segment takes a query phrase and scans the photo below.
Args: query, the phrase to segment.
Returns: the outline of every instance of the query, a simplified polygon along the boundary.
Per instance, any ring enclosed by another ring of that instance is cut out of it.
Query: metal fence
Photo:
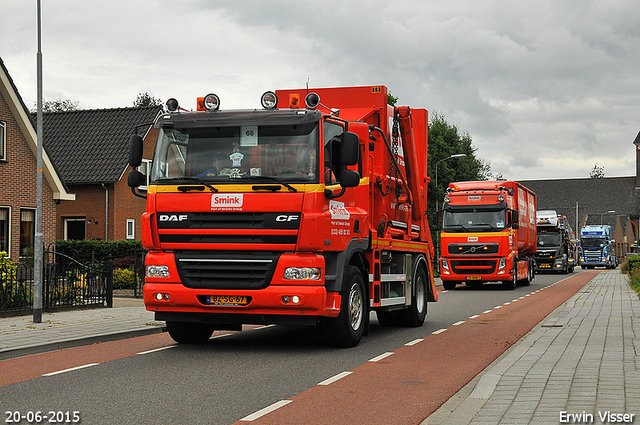
[[[104,265],[94,264],[83,264],[68,256],[52,250],[45,250],[43,263],[42,302],[42,311],[50,311],[58,309],[85,307],[112,307],[113,293],[113,263],[110,259]],[[0,314],[19,314],[33,309],[34,279],[34,269],[24,264],[1,264],[0,269]]]

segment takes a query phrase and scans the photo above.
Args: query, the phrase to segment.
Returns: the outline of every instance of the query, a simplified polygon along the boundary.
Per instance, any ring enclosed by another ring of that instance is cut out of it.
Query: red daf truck
[[[155,319],[165,321],[172,339],[182,343],[206,342],[214,330],[239,330],[242,324],[283,324],[319,326],[326,341],[339,346],[355,346],[369,327],[369,312],[374,309],[381,325],[422,326],[429,302],[438,301],[433,278],[434,249],[425,215],[427,199],[427,110],[387,105],[388,89],[381,86],[266,91],[261,100],[263,109],[223,110],[215,93],[198,99],[197,111],[187,112],[173,99],[167,100],[167,111],[154,122],[159,131],[148,182],[137,168],[143,159],[142,137],[131,137],[129,184],[134,194],[146,197],[147,208],[142,218],[142,243],[147,250],[144,300],[147,309],[155,312]]]
[[[536,230],[536,195],[531,191],[517,182],[507,181],[473,181],[450,183],[445,197],[442,213],[440,275],[445,289],[454,289],[458,283],[464,283],[468,285],[481,284],[488,281],[501,281],[506,289],[514,289],[517,284],[529,285],[535,274]]]

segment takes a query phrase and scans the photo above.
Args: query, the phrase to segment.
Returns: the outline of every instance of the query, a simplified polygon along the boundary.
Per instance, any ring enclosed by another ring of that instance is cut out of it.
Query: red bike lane
[[[318,385],[291,398],[277,403],[242,419],[237,424],[282,425],[345,424],[419,424],[545,318],[572,296],[598,273],[598,271],[583,272],[550,286],[457,324],[452,325],[444,331],[426,336],[424,340],[413,345],[406,345],[345,373],[343,377],[327,385]]]

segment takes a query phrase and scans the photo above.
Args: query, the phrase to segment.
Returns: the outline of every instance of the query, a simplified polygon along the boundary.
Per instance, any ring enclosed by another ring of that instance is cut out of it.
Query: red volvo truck
[[[146,197],[147,208],[142,218],[142,244],[147,249],[144,300],[147,309],[155,312],[156,319],[164,321],[173,340],[183,343],[207,342],[214,330],[240,330],[242,324],[283,324],[319,326],[324,339],[337,346],[355,346],[369,327],[369,312],[373,309],[382,325],[422,326],[429,302],[438,301],[433,278],[434,249],[426,216],[428,111],[388,105],[386,86],[334,88],[267,91],[261,98],[263,109],[223,110],[215,93],[198,99],[197,111],[187,112],[173,99],[167,100],[167,111],[154,122],[159,131],[148,179],[137,169],[143,158],[142,137],[134,134],[131,139],[129,184],[136,195]]]
[[[471,181],[465,182],[451,183],[447,190],[442,211],[440,275],[445,289],[454,289],[459,282],[472,285],[490,281],[501,281],[506,289],[514,289],[517,284],[529,285],[535,274],[536,230],[536,195],[530,190],[515,181]]]

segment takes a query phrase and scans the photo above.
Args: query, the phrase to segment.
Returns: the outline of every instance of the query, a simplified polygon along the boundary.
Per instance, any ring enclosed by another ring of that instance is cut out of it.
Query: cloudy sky
[[[43,83],[45,100],[65,99],[79,102],[81,108],[130,107],[141,91],[163,100],[174,96],[188,109],[195,108],[195,98],[213,91],[221,97],[221,109],[259,107],[259,96],[266,90],[290,88],[352,85],[386,85],[402,104],[443,114],[448,122],[471,136],[478,156],[491,165],[492,172],[513,180],[587,177],[596,164],[604,169],[606,177],[635,175],[634,140],[640,129],[640,2],[636,0],[546,0],[532,1],[422,0],[250,0],[218,1],[112,0],[99,2],[82,0],[42,0]],[[4,1],[0,18],[0,55],[28,108],[36,103],[37,1]]]

